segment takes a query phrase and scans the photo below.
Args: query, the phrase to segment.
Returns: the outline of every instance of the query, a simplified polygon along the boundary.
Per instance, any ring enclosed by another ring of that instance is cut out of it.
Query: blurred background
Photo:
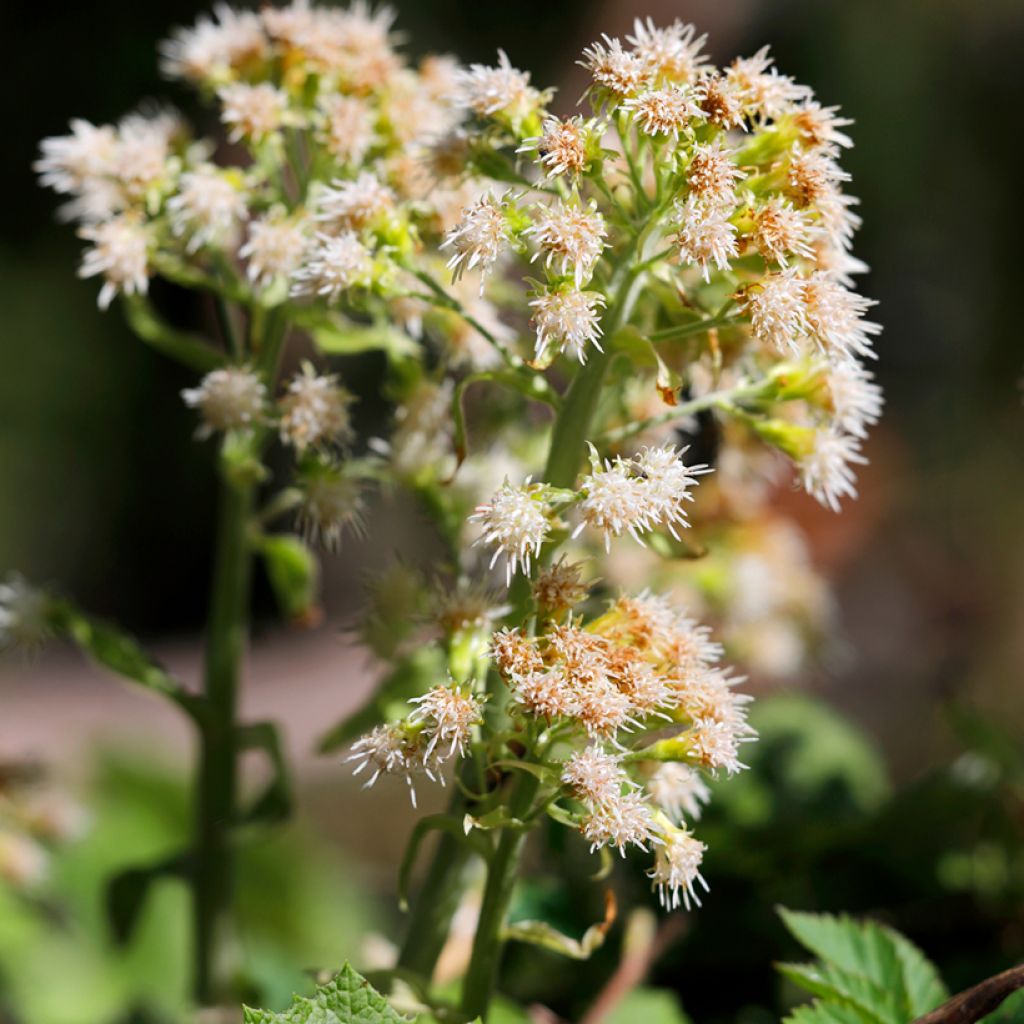
[[[836,589],[843,649],[761,706],[754,770],[717,793],[703,837],[710,844],[708,911],[690,919],[654,972],[697,1022],[774,1020],[785,998],[770,963],[793,955],[772,905],[873,914],[904,929],[942,968],[953,987],[964,987],[1024,957],[1024,435],[1020,293],[1024,261],[1013,224],[1022,166],[1012,139],[1021,101],[1024,8],[1018,0],[607,0],[481,4],[473,0],[404,0],[396,5],[409,50],[491,62],[499,45],[569,110],[584,87],[574,59],[599,33],[624,34],[635,16],[694,21],[718,64],[770,42],[779,67],[854,119],[855,148],[843,157],[865,220],[855,253],[872,266],[860,289],[880,302],[879,378],[887,393],[886,415],[869,442],[860,500],[837,518],[798,497],[786,505],[811,537],[815,562]],[[196,670],[211,540],[212,465],[178,393],[190,379],[134,341],[118,317],[95,310],[96,284],[75,279],[79,246],[30,172],[39,137],[63,133],[71,116],[113,121],[144,97],[166,98],[201,119],[192,96],[158,77],[154,45],[172,25],[190,23],[207,5],[177,0],[71,5],[59,15],[23,1],[9,14],[0,218],[0,309],[4,310],[0,413],[0,567],[59,587],[95,613],[120,620],[190,679]],[[98,894],[105,873],[162,849],[185,827],[186,732],[172,713],[57,652],[0,666],[0,760],[41,759],[87,808],[93,825],[54,865],[65,906],[50,922],[23,921],[0,901],[0,973],[33,1006],[25,1024],[147,1020],[184,985],[185,966],[167,936],[185,934],[184,898],[161,891],[131,958],[107,952]],[[328,566],[324,625],[298,636],[273,625],[268,600],[252,660],[248,712],[282,717],[301,781],[301,814],[284,835],[255,849],[242,881],[254,949],[280,994],[303,982],[300,969],[370,956],[359,937],[368,927],[393,936],[401,923],[392,898],[396,865],[412,815],[398,790],[362,797],[341,766],[311,753],[322,724],[356,705],[372,681],[372,668],[340,634],[371,556],[352,544]],[[609,964],[612,950],[580,968],[514,954],[506,987],[575,1020]],[[600,915],[575,849],[554,849],[520,899],[572,931]],[[73,1009],[46,980],[59,970],[93,1002]],[[395,517],[395,550],[417,542]],[[560,869],[573,871],[581,888],[556,884]]]

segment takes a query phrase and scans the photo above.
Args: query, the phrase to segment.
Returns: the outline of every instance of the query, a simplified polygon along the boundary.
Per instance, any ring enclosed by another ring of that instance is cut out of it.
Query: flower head
[[[151,235],[138,218],[130,214],[124,214],[98,224],[83,227],[79,233],[82,238],[92,243],[83,258],[79,271],[80,278],[102,275],[104,282],[98,297],[98,306],[106,310],[117,294],[145,294],[148,289],[149,270],[148,259]]]
[[[325,146],[330,154],[343,164],[359,166],[375,141],[374,114],[366,100],[360,97],[343,95],[331,95],[317,99],[324,121],[322,132]]]
[[[710,264],[714,264],[719,271],[730,270],[730,259],[738,254],[735,226],[729,221],[730,210],[702,202],[692,194],[685,203],[677,206],[680,219],[675,240],[678,246],[680,259],[685,263],[696,263],[700,268],[705,281],[709,280]]]
[[[534,310],[531,321],[537,335],[535,358],[541,360],[550,344],[557,345],[559,350],[575,356],[582,363],[586,362],[587,349],[591,344],[601,352],[600,338],[603,333],[600,326],[601,308],[605,303],[605,297],[599,292],[581,291],[568,287],[542,292],[531,299],[529,304]]]
[[[591,852],[606,845],[616,849],[625,857],[626,846],[633,845],[645,850],[656,840],[656,832],[651,810],[640,793],[628,791],[615,800],[608,800],[590,807],[582,822],[581,830],[586,840],[591,843]]]
[[[520,487],[512,486],[507,479],[487,502],[478,506],[468,519],[482,524],[482,542],[495,546],[491,562],[492,567],[501,555],[506,557],[506,581],[510,584],[512,576],[520,566],[524,572],[529,573],[532,558],[538,556],[551,527],[548,511],[541,486],[528,483]]]
[[[225,431],[243,429],[253,426],[264,417],[266,402],[266,388],[259,376],[247,367],[226,367],[211,371],[202,380],[198,387],[185,389],[181,393],[185,404],[198,410],[202,419],[202,424],[198,432],[199,437],[208,437],[215,431]]]
[[[846,433],[862,439],[867,435],[866,426],[877,422],[881,415],[883,400],[881,387],[874,381],[873,374],[856,360],[843,358],[829,365],[825,378],[835,420],[840,429]]]
[[[533,593],[534,599],[539,607],[548,611],[563,612],[574,607],[586,598],[591,588],[581,580],[582,565],[578,563],[566,562],[564,554],[558,561],[540,571],[533,585]]]
[[[265,288],[278,279],[288,279],[299,267],[308,244],[308,236],[304,225],[279,213],[272,213],[264,217],[251,221],[248,226],[247,240],[239,250],[239,257],[248,261],[247,276],[252,283]]]
[[[617,757],[596,746],[589,746],[583,750],[575,752],[565,761],[560,779],[578,799],[590,804],[617,803],[621,797],[623,789],[631,783],[622,768]]]
[[[363,491],[360,481],[345,471],[345,467],[324,459],[320,459],[308,465],[304,465],[300,472],[301,500],[297,516],[298,526],[311,541],[321,543],[326,549],[334,551],[340,548],[342,536],[347,529],[359,537],[365,532]]]
[[[223,122],[229,129],[229,140],[235,142],[246,140],[258,143],[277,131],[285,121],[288,110],[288,100],[286,94],[268,83],[251,84],[235,82],[222,87],[218,94],[223,105],[221,117]]]
[[[590,278],[593,268],[604,248],[607,231],[603,217],[592,201],[587,208],[577,203],[566,203],[559,200],[547,205],[539,204],[535,207],[532,226],[523,233],[533,236],[545,258],[545,265],[549,267],[556,262],[562,275],[572,274],[576,287],[580,288]]]
[[[457,104],[481,117],[491,117],[503,115],[516,123],[538,106],[542,98],[540,93],[530,85],[530,75],[513,67],[506,53],[499,49],[497,66],[474,64],[458,73],[455,98]]]
[[[642,92],[626,100],[621,107],[631,111],[641,130],[648,135],[668,135],[675,139],[688,127],[689,123],[699,112],[689,89],[676,85],[671,85],[664,88]]]
[[[641,56],[624,49],[620,40],[603,35],[603,42],[596,42],[583,51],[583,61],[577,62],[591,73],[595,87],[618,99],[623,99],[639,90],[650,78],[652,72]]]
[[[809,227],[807,216],[802,211],[795,209],[786,201],[776,196],[771,199],[755,213],[753,239],[760,253],[767,263],[775,262],[784,268],[788,266],[788,255],[792,254],[806,258],[812,258],[814,254],[807,242]]]
[[[193,27],[178,29],[161,47],[161,68],[168,77],[179,78],[199,83],[228,80],[236,69],[248,60],[261,59],[266,51],[267,43],[258,15],[251,12],[234,10],[226,4],[220,3],[214,7],[214,16],[201,15]]]
[[[845,355],[873,356],[871,338],[881,332],[881,325],[862,319],[864,314],[875,302],[849,290],[828,274],[819,271],[813,273],[803,284],[803,295],[808,332],[823,349]]]
[[[481,722],[482,708],[480,699],[473,694],[471,688],[465,691],[457,686],[438,685],[424,695],[410,701],[416,707],[409,717],[410,722],[422,723],[429,738],[425,754],[428,759],[434,754],[446,760],[456,755],[461,756],[470,741],[473,727]]]
[[[710,800],[710,791],[698,772],[690,766],[679,762],[662,763],[647,782],[647,791],[654,803],[676,823],[688,818],[699,820],[703,808]]]
[[[535,152],[548,176],[563,175],[577,177],[589,169],[588,140],[588,129],[580,116],[563,120],[549,115],[542,121],[542,135],[525,139],[518,152]]]
[[[833,428],[826,428],[815,431],[813,449],[798,465],[803,489],[821,504],[838,513],[840,509],[840,499],[844,497],[857,498],[856,478],[853,466],[868,462],[861,453],[860,439]]]
[[[447,265],[456,281],[467,270],[479,266],[482,272],[481,291],[483,287],[483,276],[493,267],[509,238],[509,228],[506,220],[503,200],[497,200],[489,193],[463,211],[463,219],[446,237],[440,248],[453,250]]]
[[[318,375],[310,363],[304,363],[301,372],[293,377],[280,403],[281,413],[280,432],[282,440],[301,452],[312,446],[346,441],[352,432],[349,410],[354,398],[339,382],[336,375]]]
[[[694,147],[687,173],[687,182],[689,193],[702,203],[717,207],[725,207],[731,210],[736,204],[735,184],[738,179],[742,179],[743,173],[732,160],[733,152],[724,149],[718,141],[711,143],[699,144]]]
[[[292,274],[292,294],[296,296],[311,295],[324,297],[330,302],[337,301],[342,292],[358,287],[367,287],[371,282],[373,271],[373,260],[370,252],[353,231],[345,231],[336,235],[317,233],[313,244],[308,248],[301,264]]]
[[[223,247],[232,244],[236,229],[247,213],[245,198],[233,182],[220,170],[210,165],[182,174],[177,193],[168,200],[167,206],[173,231],[177,236],[188,236],[187,251],[192,252],[204,246]]]
[[[808,329],[804,299],[804,284],[793,268],[785,272],[768,274],[746,292],[741,304],[743,311],[750,316],[752,332],[757,339],[779,353],[800,353],[801,343]]]
[[[392,189],[382,183],[372,172],[363,171],[352,181],[336,180],[316,194],[315,220],[328,226],[333,230],[359,231],[371,225],[394,207],[396,197]]]
[[[660,843],[655,846],[655,863],[648,875],[658,892],[661,904],[667,909],[677,909],[681,902],[689,911],[691,901],[700,907],[700,900],[695,889],[695,883],[700,883],[707,892],[708,886],[700,872],[700,868],[706,846],[684,829],[668,826],[659,832]]]
[[[697,36],[694,26],[677,20],[663,28],[656,26],[650,17],[644,21],[638,18],[634,22],[634,34],[626,38],[632,44],[634,52],[653,76],[673,82],[687,83],[695,81],[710,67],[702,52],[706,39],[706,35]]]

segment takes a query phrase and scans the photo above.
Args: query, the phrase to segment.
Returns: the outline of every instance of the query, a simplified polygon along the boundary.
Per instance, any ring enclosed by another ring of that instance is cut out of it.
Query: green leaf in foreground
[[[318,986],[311,997],[296,996],[288,1009],[279,1013],[246,1007],[244,1011],[244,1024],[408,1024],[408,1018],[399,1015],[371,985],[346,962],[338,975],[325,985]]]
[[[808,1024],[816,1020],[859,1021],[868,1024],[907,1024],[940,1004],[948,995],[936,969],[910,941],[890,928],[871,921],[858,922],[850,918],[796,912],[780,908],[780,915],[789,931],[807,948],[821,959],[819,964],[784,964],[779,968],[789,979],[820,999],[809,1008],[801,1007],[787,1020],[792,1024]]]

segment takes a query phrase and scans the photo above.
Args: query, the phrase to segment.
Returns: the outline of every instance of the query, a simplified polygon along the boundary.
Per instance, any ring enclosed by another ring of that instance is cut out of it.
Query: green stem
[[[740,316],[724,314],[665,329],[650,334],[649,339],[653,342],[679,340],[683,338],[704,333],[715,328],[729,325],[737,322],[742,319]]]
[[[210,713],[200,732],[200,756],[196,813],[195,872],[193,882],[195,942],[194,992],[198,1005],[209,1005],[231,996],[231,984],[234,971],[231,919],[234,881],[234,868],[230,834],[237,811],[237,780],[236,712],[242,660],[247,641],[251,561],[247,532],[254,501],[254,484],[222,479],[216,553],[206,644],[204,687]]]
[[[528,830],[521,828],[504,828],[489,864],[486,883],[469,966],[464,980],[461,1009],[469,1019],[485,1018],[496,983],[504,944],[502,933],[517,874],[518,865]],[[525,818],[532,804],[540,782],[532,775],[523,772],[516,780],[515,788],[509,802],[509,815],[514,818]]]

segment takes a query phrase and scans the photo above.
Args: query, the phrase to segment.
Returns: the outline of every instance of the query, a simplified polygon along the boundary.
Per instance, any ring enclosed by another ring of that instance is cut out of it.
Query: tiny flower
[[[343,95],[332,95],[317,99],[325,121],[323,133],[325,147],[332,156],[343,164],[356,166],[362,163],[367,153],[376,140],[374,129],[374,114],[366,101],[359,97]]]
[[[826,151],[805,151],[794,145],[787,171],[787,181],[788,189],[800,206],[806,206],[815,204],[831,196],[840,184],[850,179],[850,175],[842,170],[830,154]]]
[[[748,767],[738,759],[739,744],[754,739],[748,729],[738,730],[729,723],[707,719],[697,719],[686,736],[689,746],[689,756],[703,767],[712,771],[724,768],[730,775]]]
[[[175,112],[161,110],[154,113],[134,113],[123,119],[118,126],[118,140],[111,172],[127,197],[136,201],[146,199],[150,190],[168,177],[172,141],[176,135],[182,134],[182,123]]]
[[[363,493],[359,481],[346,473],[344,467],[321,459],[308,466],[303,466],[300,473],[301,497],[297,518],[299,527],[310,541],[321,543],[326,550],[335,551],[340,548],[342,535],[347,530],[361,537],[365,530]]]
[[[675,241],[679,248],[680,259],[686,263],[694,263],[700,266],[705,282],[709,280],[709,264],[713,262],[719,271],[731,270],[729,260],[738,254],[735,228],[728,219],[730,211],[706,204],[691,195],[685,203],[677,206],[680,221]]]
[[[626,39],[632,44],[634,53],[639,57],[652,75],[676,82],[687,83],[695,80],[710,67],[701,51],[706,41],[706,35],[697,36],[694,26],[677,20],[667,27],[657,28],[650,17],[645,22],[638,18],[634,22],[634,34]]]
[[[517,152],[535,152],[548,176],[561,175],[579,176],[589,169],[588,146],[588,131],[581,117],[577,116],[564,120],[549,115],[542,123],[542,136],[526,138]]]
[[[808,332],[822,348],[848,355],[874,356],[870,338],[883,330],[880,325],[863,319],[864,313],[877,303],[846,288],[827,274],[815,271],[804,283],[803,294]]]
[[[800,341],[807,333],[807,324],[803,282],[793,269],[782,273],[768,274],[746,292],[741,304],[744,313],[750,316],[752,332],[757,339],[780,354],[790,352],[797,353],[801,351]]]
[[[202,14],[193,27],[178,29],[161,47],[161,69],[169,78],[180,78],[200,83],[227,79],[233,70],[246,61],[263,58],[268,45],[258,15],[245,11],[236,11],[222,2],[214,7],[214,19]]]
[[[829,366],[825,378],[836,423],[843,432],[862,439],[867,435],[866,426],[877,422],[880,418],[883,403],[882,388],[873,380],[873,374],[854,359],[840,359]]]
[[[695,145],[687,173],[687,183],[690,194],[705,204],[734,208],[736,199],[735,192],[736,181],[744,176],[733,160],[733,152],[725,149],[717,142]]]
[[[726,71],[726,82],[739,98],[746,110],[762,119],[774,119],[784,114],[796,105],[810,99],[812,93],[807,87],[795,83],[790,77],[779,74],[769,54],[769,48],[765,46],[750,58],[737,58]]]
[[[0,584],[0,650],[15,649],[30,651],[39,646],[52,632],[48,619],[49,599],[44,592],[32,586],[19,574],[10,574]]]
[[[538,606],[546,611],[563,612],[573,608],[587,597],[590,587],[580,579],[582,567],[581,563],[566,563],[564,554],[558,561],[540,572],[533,585],[533,596]]]
[[[658,892],[661,904],[667,910],[677,909],[681,902],[688,911],[692,902],[700,906],[700,900],[695,890],[695,883],[699,882],[707,892],[709,887],[700,872],[700,867],[706,846],[685,830],[669,826],[658,833],[661,841],[655,848],[655,863],[648,875]]]
[[[853,125],[853,120],[838,116],[839,107],[823,107],[815,101],[808,101],[796,109],[793,118],[804,145],[809,149],[818,149],[833,150],[837,147],[847,148],[852,147],[853,141],[839,129]]]
[[[41,184],[59,193],[68,194],[77,192],[95,179],[110,173],[117,146],[117,136],[113,127],[108,125],[96,126],[82,119],[75,119],[70,123],[71,134],[44,138],[40,144],[41,156],[32,167],[40,176]]]
[[[767,263],[775,262],[784,268],[788,266],[788,254],[812,258],[814,253],[807,243],[809,225],[806,215],[778,197],[773,197],[755,213],[753,239],[761,255]]]
[[[712,722],[726,725],[738,736],[754,736],[754,731],[747,721],[747,706],[752,700],[751,695],[736,692],[733,687],[744,682],[746,678],[732,675],[729,670],[713,669],[705,667],[680,680],[678,688],[678,709],[682,715],[696,721]]]
[[[229,129],[229,141],[236,142],[243,140],[261,142],[280,128],[285,121],[288,110],[287,94],[266,82],[255,85],[243,83],[232,83],[221,88],[218,94],[223,106],[221,116],[222,121]]]
[[[685,131],[690,121],[699,114],[689,89],[674,85],[665,88],[643,92],[627,100],[622,104],[622,108],[630,110],[643,132],[648,135],[669,135],[678,140],[680,132]]]
[[[464,691],[458,687],[438,685],[426,694],[411,701],[416,707],[408,719],[413,723],[422,723],[429,738],[425,756],[429,759],[438,747],[448,747],[447,751],[439,755],[445,759],[462,755],[471,738],[472,728],[482,720],[482,707],[480,699],[469,690]]]
[[[380,725],[354,743],[347,761],[358,762],[352,773],[357,776],[368,768],[370,773],[363,787],[370,788],[381,775],[395,775],[404,777],[409,787],[412,805],[416,808],[416,795],[412,778],[419,773],[434,779],[433,768],[425,752],[421,731],[410,727],[407,723],[400,722],[389,725]]]
[[[705,119],[711,124],[726,130],[742,126],[744,119],[743,105],[735,89],[721,75],[711,74],[701,79],[695,88],[695,99]]]
[[[688,765],[678,762],[665,762],[659,766],[647,783],[647,791],[654,803],[676,823],[680,823],[684,818],[699,820],[703,808],[710,800],[711,792],[697,771]]]
[[[382,183],[372,172],[362,171],[354,181],[335,180],[316,195],[314,220],[329,226],[333,230],[359,231],[371,225],[394,207],[396,197],[392,189]]]
[[[373,271],[373,260],[370,252],[353,232],[347,231],[336,235],[318,233],[312,246],[308,249],[302,264],[293,272],[291,292],[294,296],[311,295],[325,297],[332,303],[337,301],[341,293],[355,287],[367,287],[371,282]]]
[[[247,276],[254,285],[265,288],[272,284],[275,279],[288,278],[299,268],[308,243],[307,234],[302,224],[277,213],[249,222],[247,242],[239,249],[239,256],[248,261]]]
[[[545,266],[549,267],[556,261],[562,275],[572,274],[577,290],[589,279],[594,266],[605,247],[606,228],[604,220],[593,201],[587,207],[557,200],[549,205],[538,204],[535,208],[532,226],[523,233],[533,236],[545,257]]]
[[[148,254],[150,243],[149,232],[141,221],[133,215],[125,214],[101,223],[84,227],[79,231],[80,237],[92,243],[85,253],[78,274],[84,278],[102,274],[104,281],[97,300],[100,309],[107,309],[117,294],[147,294],[149,277]]]
[[[631,697],[601,675],[591,680],[582,680],[577,689],[576,702],[572,714],[592,739],[614,740],[615,734],[622,730],[629,730],[637,724],[633,717],[634,707]]]
[[[447,265],[452,272],[453,280],[458,280],[464,272],[479,266],[481,270],[481,291],[484,278],[496,262],[504,246],[509,240],[509,228],[506,220],[503,200],[496,200],[489,192],[472,206],[463,210],[463,219],[447,236],[439,248],[453,250]]]
[[[542,670],[544,663],[531,638],[527,637],[519,630],[506,628],[495,633],[492,638],[491,647],[491,656],[501,673],[506,677],[523,677]]]
[[[541,360],[549,344],[557,345],[558,350],[574,356],[583,364],[586,360],[587,348],[590,344],[602,352],[599,340],[602,334],[600,325],[601,309],[606,300],[600,292],[578,291],[570,287],[540,293],[528,302],[534,310],[531,321],[536,333],[535,359]]]
[[[684,503],[693,501],[691,490],[698,482],[698,477],[713,470],[703,464],[687,466],[680,460],[686,449],[680,451],[674,446],[660,447],[644,447],[635,460],[636,467],[643,474],[650,518],[653,523],[665,526],[676,539],[675,526],[688,527]]]
[[[595,463],[590,474],[583,479],[580,489],[584,496],[578,506],[582,520],[572,536],[577,536],[586,525],[604,534],[606,550],[610,550],[611,539],[627,532],[642,546],[641,533],[650,529],[653,509],[649,500],[645,482],[634,475],[631,465],[618,457],[614,463],[606,460],[603,468],[591,453]]]
[[[515,678],[513,688],[513,697],[530,715],[550,721],[555,718],[576,716],[578,709],[577,694],[564,672],[557,669],[537,671]]]
[[[282,440],[301,453],[311,446],[345,441],[352,435],[349,408],[354,400],[352,395],[341,386],[336,375],[318,375],[310,363],[305,363],[301,371],[292,378],[285,395],[280,401],[281,413],[280,432]]]
[[[868,463],[861,453],[861,445],[858,438],[832,428],[815,431],[813,449],[801,461],[799,467],[802,485],[805,491],[821,504],[839,513],[841,497],[857,498],[855,473],[852,465]]]
[[[179,184],[179,192],[166,201],[172,228],[176,236],[188,236],[187,251],[191,253],[203,246],[230,246],[235,230],[247,213],[245,198],[235,185],[217,168],[207,166],[183,174]]]
[[[638,792],[628,792],[613,801],[609,800],[593,806],[583,818],[581,830],[586,840],[591,843],[591,852],[604,846],[611,846],[625,856],[626,846],[633,845],[645,850],[656,841],[656,832],[651,810]]]
[[[650,70],[641,57],[623,49],[621,41],[604,35],[602,43],[597,41],[583,51],[583,60],[577,63],[592,73],[594,85],[619,99],[629,96],[646,84],[650,77]]]
[[[180,393],[186,405],[199,411],[202,421],[197,435],[202,438],[210,436],[213,432],[243,429],[253,426],[261,420],[265,412],[266,388],[257,374],[250,369],[243,367],[227,367],[214,370],[207,374],[196,388],[185,389]]]
[[[593,805],[618,802],[622,794],[623,788],[631,784],[629,778],[621,768],[617,757],[596,746],[590,746],[583,750],[574,753],[564,762],[561,780],[577,799]]]
[[[539,105],[542,99],[541,93],[530,85],[530,75],[513,67],[506,53],[499,49],[497,66],[474,64],[458,73],[455,96],[455,103],[481,117],[506,116],[515,123],[527,115]]]
[[[495,547],[490,565],[493,566],[502,554],[506,559],[506,581],[510,585],[512,576],[520,566],[525,573],[529,573],[532,558],[538,556],[551,526],[541,486],[528,483],[520,487],[513,486],[506,480],[487,503],[478,506],[468,520],[481,523],[483,532],[480,540]]]

